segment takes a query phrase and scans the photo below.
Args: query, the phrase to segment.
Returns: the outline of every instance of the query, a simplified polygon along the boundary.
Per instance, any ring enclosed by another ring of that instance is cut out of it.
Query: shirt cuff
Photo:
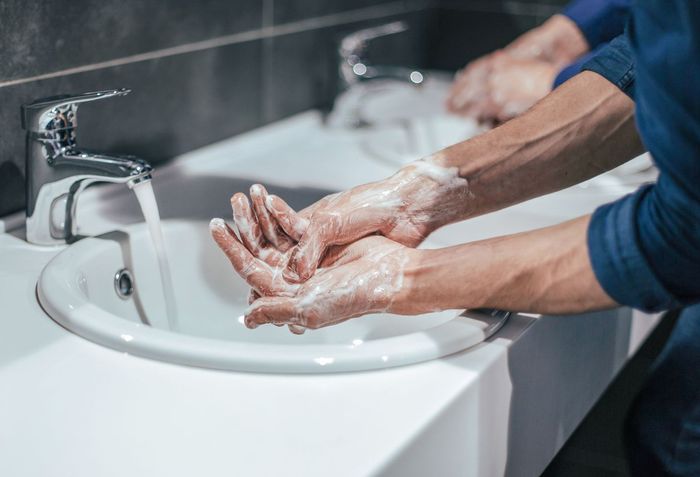
[[[609,41],[622,33],[628,18],[632,0],[575,0],[566,7],[562,13],[573,21],[578,26],[592,50],[601,44]]]
[[[593,214],[588,229],[587,238],[590,260],[595,275],[605,292],[619,304],[651,312],[677,308],[681,305],[654,274],[640,246],[636,230],[636,220],[638,204],[653,186],[648,186],[615,202],[599,207]]]
[[[595,72],[602,76],[622,90],[626,94],[634,100],[635,72],[635,65],[634,58],[627,35],[623,34],[612,40],[608,45],[604,47],[588,61],[583,65],[582,70],[587,70]]]
[[[582,71],[584,65],[597,54],[598,54],[605,45],[602,45],[595,50],[587,53],[578,58],[578,59],[562,69],[558,74],[554,81],[552,89],[555,89],[568,80]]]

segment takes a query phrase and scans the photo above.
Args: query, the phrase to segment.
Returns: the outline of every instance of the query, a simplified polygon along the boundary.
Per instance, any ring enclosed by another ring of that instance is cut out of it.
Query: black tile
[[[80,106],[78,136],[81,147],[139,155],[157,164],[173,156],[256,127],[261,124],[260,75],[261,41],[255,41],[84,73],[0,88],[0,122],[5,125],[0,142],[0,190],[0,215],[17,210],[24,202],[16,197],[23,187],[20,171],[24,170],[24,133],[21,129],[19,110],[21,104],[43,96],[122,87],[133,88],[133,93],[127,96]]]
[[[408,28],[406,31],[373,40],[366,53],[367,60],[372,64],[393,65],[421,68],[428,67],[433,50],[433,46],[429,39],[428,34],[438,17],[438,12],[434,9],[425,9],[400,15],[394,18],[405,22]]]
[[[428,41],[432,46],[430,67],[436,69],[455,70],[464,66],[468,61],[505,46],[519,35],[535,27],[543,21],[543,17],[527,15],[517,15],[501,12],[472,11],[449,9],[439,9]]]
[[[269,47],[266,52],[270,57],[266,64],[269,69],[265,74],[267,78],[264,97],[265,105],[263,109],[266,114],[264,118],[266,122],[277,120],[311,108],[317,107],[324,103],[323,91],[327,91],[333,74],[331,70],[332,60],[332,50],[328,43],[328,29],[316,29],[274,38],[269,41]]]
[[[0,80],[16,79],[112,59],[244,31],[260,28],[262,21],[262,2],[258,0],[170,0],[166,2],[151,2],[139,0],[56,0],[44,2],[17,0],[0,1],[0,38],[3,48],[0,58]]]
[[[285,0],[274,0],[274,9],[273,16],[275,24],[279,24],[353,10],[385,4],[397,4],[400,8],[410,2],[393,0]]]

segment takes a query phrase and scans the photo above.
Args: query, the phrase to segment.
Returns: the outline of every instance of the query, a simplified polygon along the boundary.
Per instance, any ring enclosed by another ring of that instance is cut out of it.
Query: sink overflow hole
[[[116,293],[120,298],[125,300],[129,298],[133,293],[134,289],[133,280],[131,273],[127,268],[123,268],[116,273],[114,279],[114,284]]]

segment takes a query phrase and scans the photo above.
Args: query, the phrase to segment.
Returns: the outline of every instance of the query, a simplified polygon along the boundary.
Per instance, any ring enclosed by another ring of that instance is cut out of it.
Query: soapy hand
[[[298,214],[279,198],[268,194],[265,188],[259,184],[254,184],[250,189],[251,202],[243,193],[235,193],[231,199],[232,215],[238,236],[249,253],[266,264],[275,273],[275,277],[281,279],[281,270],[287,266],[292,248],[308,225],[308,221],[305,217],[310,214],[314,206],[308,208]],[[248,300],[250,304],[261,296],[256,290],[252,289]],[[270,214],[269,209],[277,213],[275,217]]]
[[[290,251],[289,266],[284,272],[285,279],[291,282],[308,280],[319,265],[330,246],[348,244],[372,234],[380,234],[396,242],[411,247],[417,246],[430,232],[447,223],[465,206],[469,194],[467,181],[459,177],[457,169],[439,166],[437,157],[431,157],[410,164],[386,180],[356,187],[345,192],[328,196],[301,213],[301,217],[296,220],[294,211],[278,197],[270,196],[266,199],[267,210],[286,234],[299,244]]]
[[[282,261],[285,253],[267,248],[258,248],[259,243],[252,243],[249,238],[239,240],[234,231],[221,219],[213,219],[209,225],[214,239],[230,260],[235,270],[251,285],[258,296],[245,313],[245,323],[247,327],[254,328],[262,324],[289,325],[290,331],[299,334],[310,328],[314,329],[338,323],[357,316],[390,309],[395,297],[403,286],[403,270],[412,250],[383,237],[377,236],[367,237],[347,246],[334,247],[327,253],[315,275],[302,284],[287,281],[281,274],[279,265]],[[246,197],[241,194],[233,197],[234,207],[246,208],[243,202]]]
[[[256,184],[251,189],[252,207],[244,194],[238,193],[231,198],[234,222],[238,235],[221,219],[211,221],[211,232],[217,243],[227,255],[236,270],[253,288],[250,298],[251,307],[246,315],[249,327],[260,323],[287,324],[292,332],[301,333],[306,328],[315,328],[332,324],[360,315],[389,309],[403,282],[403,269],[407,258],[418,252],[402,245],[416,246],[433,230],[456,219],[468,204],[470,195],[467,181],[460,177],[457,167],[445,167],[440,154],[409,164],[386,180],[357,187],[345,192],[331,195],[298,213],[277,196],[269,195],[262,186]]]
[[[501,123],[521,114],[549,93],[559,68],[549,63],[538,60],[515,58],[504,52],[497,52],[473,65],[469,65],[465,71],[459,74],[453,85],[447,105],[450,111],[471,117],[482,123],[496,122]]]
[[[563,67],[588,51],[590,47],[578,26],[571,19],[564,15],[558,14],[553,16],[540,26],[528,31],[521,35],[508,45],[505,49],[512,57],[523,59],[533,59],[547,62],[559,68]]]
[[[542,25],[523,34],[505,48],[484,56],[470,63],[462,70],[457,73],[446,102],[447,109],[454,113],[473,117],[483,122],[503,122],[523,112],[548,93],[558,72],[565,66],[589,50],[589,46],[585,38],[574,22],[564,15],[554,15]]]

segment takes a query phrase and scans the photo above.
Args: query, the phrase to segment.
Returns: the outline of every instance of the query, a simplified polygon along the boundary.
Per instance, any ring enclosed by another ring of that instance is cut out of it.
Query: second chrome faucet
[[[337,50],[338,68],[337,83],[334,91],[333,106],[326,118],[326,125],[356,128],[371,126],[373,124],[365,118],[362,113],[363,106],[370,94],[382,89],[388,84],[400,84],[412,87],[420,87],[425,79],[424,74],[418,70],[401,66],[372,64],[366,54],[373,40],[384,37],[404,32],[408,29],[407,23],[402,21],[396,21],[356,31],[345,36],[341,41]]]

